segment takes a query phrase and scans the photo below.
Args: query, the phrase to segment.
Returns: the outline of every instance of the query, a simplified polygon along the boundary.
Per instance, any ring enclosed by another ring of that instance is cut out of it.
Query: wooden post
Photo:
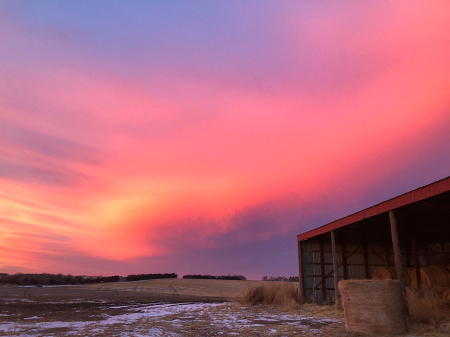
[[[342,232],[342,228],[340,231],[341,250],[342,260],[343,276],[344,280],[347,280],[347,271],[346,258],[347,260],[346,253],[345,244]]]
[[[298,297],[299,303],[302,304],[304,303],[304,295],[303,284],[302,265],[302,256],[301,241],[298,241],[298,255],[299,275],[299,280]]]
[[[447,267],[449,263],[448,260],[445,250],[444,244],[442,243],[440,243],[441,248],[443,256],[443,260],[445,267]]]
[[[416,241],[414,237],[412,235],[411,240],[411,245],[413,256],[414,261],[414,265],[416,276],[418,290],[421,290],[422,288],[422,282],[420,270],[420,263],[416,245]]]
[[[399,280],[401,287],[401,291],[404,302],[405,308],[405,312],[409,315],[407,310],[406,293],[406,289],[404,276],[403,269],[401,251],[398,234],[397,222],[394,211],[392,209],[389,213],[392,240],[393,244],[394,257],[397,277],[397,280]]]
[[[369,277],[368,269],[367,256],[367,250],[366,245],[364,232],[362,232],[362,242],[363,256],[364,274],[365,279],[368,279]]]
[[[322,301],[325,302],[326,300],[326,287],[325,289],[326,281],[325,273],[324,260],[324,256],[322,236],[320,236],[320,257],[321,277],[321,285],[322,297]]]
[[[431,265],[429,253],[429,250],[428,245],[425,249],[426,265],[428,268]]]
[[[383,242],[384,247],[384,251],[385,265],[387,268],[389,265],[389,257],[387,243],[385,242]]]
[[[338,306],[339,302],[338,281],[339,283],[338,276],[337,257],[336,245],[335,238],[335,233],[333,229],[331,232],[332,258],[333,260],[334,287],[335,289],[335,305]]]

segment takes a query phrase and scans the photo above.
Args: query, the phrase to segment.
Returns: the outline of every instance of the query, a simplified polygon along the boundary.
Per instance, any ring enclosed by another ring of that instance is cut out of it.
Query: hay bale
[[[395,267],[379,267],[375,269],[375,270],[372,277],[375,280],[390,280],[395,279]]]
[[[422,286],[425,288],[430,287],[450,287],[450,274],[448,270],[443,266],[432,266],[430,267],[422,267],[420,270],[422,282]],[[411,275],[411,285],[417,288],[417,279],[414,271]]]
[[[418,290],[417,288],[412,286],[408,286],[407,288],[406,286],[406,296],[408,300],[418,297]]]
[[[450,301],[450,290],[446,290],[443,294],[442,299],[446,301]]]
[[[345,324],[347,331],[351,332],[367,334],[388,334],[393,335],[407,333],[407,328],[404,303],[401,294],[401,290],[399,281],[393,280],[347,280],[339,282],[338,287],[341,295],[345,318]]]
[[[445,287],[444,288],[440,287],[430,287],[424,288],[420,290],[416,287],[412,286],[408,286],[407,288],[406,286],[406,294],[408,301],[412,299],[422,298],[426,298],[445,299],[446,293],[447,292],[448,292],[449,300],[450,298],[450,292],[449,288]]]
[[[372,278],[375,280],[394,280],[397,278],[396,273],[396,268],[391,266],[389,267],[380,267],[376,268],[373,274]],[[411,284],[411,270],[409,269],[404,268],[403,271],[404,271],[405,285],[408,286]]]
[[[411,321],[433,325],[436,327],[444,320],[449,317],[448,312],[446,308],[445,301],[442,301],[443,293],[447,290],[443,288],[427,287],[429,288],[424,288],[420,291],[416,290],[414,297],[408,299],[409,312]]]
[[[450,335],[450,321],[444,321],[444,322],[440,324],[438,332],[439,331],[441,333],[447,333],[445,334]]]

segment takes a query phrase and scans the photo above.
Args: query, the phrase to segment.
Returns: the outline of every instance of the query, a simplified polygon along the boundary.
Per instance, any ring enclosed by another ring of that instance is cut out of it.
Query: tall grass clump
[[[298,304],[298,299],[297,290],[293,284],[287,283],[272,283],[267,285],[263,285],[251,288],[246,289],[241,298],[239,303],[250,305],[270,305],[288,307],[296,307]]]

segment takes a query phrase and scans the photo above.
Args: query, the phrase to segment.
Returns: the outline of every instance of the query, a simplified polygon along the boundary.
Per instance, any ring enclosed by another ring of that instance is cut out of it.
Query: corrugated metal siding
[[[304,296],[306,302],[315,302],[321,304],[330,303],[334,303],[334,285],[331,246],[331,241],[329,244],[324,238],[323,243],[323,252],[324,268],[326,279],[326,300],[322,301],[321,276],[320,253],[320,246],[319,242],[302,241],[302,269]],[[365,279],[364,255],[362,246],[358,243],[345,243],[347,279]],[[386,266],[384,257],[387,256],[389,266],[395,266],[393,250],[392,247],[386,247],[379,245],[371,244],[366,246],[366,258],[367,262],[368,278],[371,279],[376,268]],[[338,274],[339,280],[343,280],[342,251],[342,246],[339,242],[336,244],[337,252]],[[403,264],[413,266],[412,254],[402,250]],[[425,267],[426,264],[425,251],[420,251],[419,256],[420,264]],[[312,287],[316,285],[315,296],[314,301]]]
[[[404,206],[408,204],[428,198],[450,190],[450,176],[444,179],[404,194],[376,205],[333,222],[297,236],[297,240],[300,241],[319,235],[367,218]]]

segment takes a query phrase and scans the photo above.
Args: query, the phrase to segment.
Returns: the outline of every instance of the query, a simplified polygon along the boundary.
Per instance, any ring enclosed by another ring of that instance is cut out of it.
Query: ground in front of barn
[[[239,304],[235,299],[220,298],[215,294],[205,297],[197,295],[182,295],[144,291],[118,290],[116,285],[112,290],[112,285],[101,289],[90,287],[22,287],[0,286],[0,336],[161,336],[353,336],[345,331],[343,312],[332,306],[322,306],[309,304],[293,307],[281,307],[262,305],[251,306]],[[409,336],[437,336],[437,329],[425,326],[414,326]],[[219,287],[219,282],[211,283]]]
[[[0,334],[7,336],[39,336],[43,335],[48,336],[84,335],[95,336],[263,336],[326,335],[332,331],[344,333],[342,319],[323,317],[312,317],[297,313],[281,311],[275,308],[255,307],[248,307],[232,303],[148,303],[144,304],[132,303],[117,305],[101,302],[92,302],[90,307],[84,303],[78,302],[62,304],[70,305],[72,310],[62,310],[54,312],[39,312],[36,308],[21,316],[15,314],[13,318],[7,314],[2,314],[0,326]]]

